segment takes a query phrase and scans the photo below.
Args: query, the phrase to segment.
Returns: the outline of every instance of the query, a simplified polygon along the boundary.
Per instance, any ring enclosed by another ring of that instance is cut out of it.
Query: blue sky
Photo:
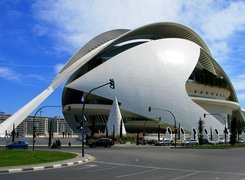
[[[69,59],[72,55],[88,41],[95,36],[108,30],[120,28],[133,29],[150,23],[161,22],[175,22],[183,24],[193,29],[204,39],[211,51],[214,57],[220,64],[230,78],[236,90],[241,107],[245,109],[245,1],[213,0],[205,0],[201,1],[191,0],[153,0],[149,1],[145,0],[83,0],[0,0],[0,80],[1,84],[0,93],[0,111],[10,114],[15,112],[47,87],[51,82],[59,70]],[[42,105],[61,105],[61,98],[63,85],[54,92]],[[43,110],[43,115],[51,116],[62,115],[60,108],[53,109],[48,108]]]

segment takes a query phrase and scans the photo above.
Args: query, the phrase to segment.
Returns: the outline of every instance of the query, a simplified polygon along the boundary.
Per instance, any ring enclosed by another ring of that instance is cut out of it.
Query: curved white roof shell
[[[152,114],[147,111],[148,106],[152,106],[169,110],[175,114],[178,122],[186,129],[191,129],[193,124],[197,125],[198,120],[203,117],[204,113],[209,114],[211,112],[204,109],[195,102],[205,102],[205,100],[196,98],[190,98],[187,93],[185,87],[186,82],[196,66],[205,69],[216,76],[226,79],[231,93],[231,97],[232,101],[220,101],[222,100],[213,101],[209,99],[206,103],[216,106],[220,103],[225,107],[219,112],[224,116],[240,108],[238,102],[234,89],[228,77],[212,56],[207,46],[200,36],[191,29],[179,24],[173,23],[156,23],[141,27],[132,31],[128,31],[113,40],[97,54],[94,54],[94,58],[102,56],[107,53],[109,55],[105,62],[81,74],[81,68],[71,76],[67,83],[66,88],[86,92],[99,85],[105,83],[109,78],[114,78],[116,85],[115,94],[109,92],[106,88],[96,90],[93,94],[103,98],[112,99],[116,95],[121,105],[122,110],[138,114],[147,118],[152,118]],[[205,120],[209,127],[213,126],[221,131],[224,125],[223,120],[209,115]],[[155,116],[162,116],[168,124],[173,124],[173,119],[168,113],[158,112],[154,112]],[[133,46],[114,53],[118,47],[132,44],[137,44]],[[65,88],[62,99],[66,99],[66,89]],[[92,58],[84,63],[88,63],[94,59]]]
[[[99,85],[106,83],[106,79],[114,78],[116,85],[115,93],[109,93],[107,88],[103,88],[96,90],[93,94],[110,99],[113,99],[115,94],[121,103],[121,109],[136,113],[146,117],[151,118],[152,114],[148,112],[148,107],[151,106],[169,110],[175,114],[178,123],[181,123],[184,128],[188,129],[193,126],[204,113],[208,113],[190,99],[185,89],[185,83],[198,62],[200,51],[200,47],[189,41],[181,39],[174,39],[164,39],[153,41],[137,46],[118,55],[109,60],[77,79],[67,85],[65,87],[87,92]],[[173,124],[173,119],[169,114],[161,112],[154,112],[155,116],[162,116],[168,124]],[[223,126],[217,119],[209,117],[207,121],[214,126],[221,129]]]

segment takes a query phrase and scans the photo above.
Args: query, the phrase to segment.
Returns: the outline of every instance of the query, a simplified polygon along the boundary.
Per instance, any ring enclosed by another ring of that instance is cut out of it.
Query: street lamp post
[[[149,106],[148,110],[150,113],[152,109],[156,110],[165,111],[170,113],[174,119],[174,124],[175,138],[175,148],[176,146],[176,119],[173,113],[169,110],[157,108],[152,108],[154,107]]]
[[[15,130],[15,123],[13,124],[12,137],[12,142],[16,141],[15,140],[15,133],[16,135]]]
[[[158,128],[158,142],[160,139],[160,125],[161,117],[159,117]]]
[[[109,79],[109,82],[99,86],[90,90],[87,94],[83,103],[82,112],[82,119],[81,123],[82,139],[82,157],[84,157],[84,136],[85,130],[83,129],[84,123],[84,113],[85,105],[87,102],[88,96],[89,96],[91,92],[95,90],[103,87],[107,85],[111,85],[110,86],[111,89],[115,89],[115,86],[114,79]]]
[[[220,114],[215,113],[213,114],[208,114],[204,113],[204,118],[206,118],[206,115],[214,115],[222,117],[223,120],[225,124],[224,134],[225,132],[225,146],[227,143],[227,130],[225,117]]]
[[[35,126],[35,119],[39,111],[40,113],[42,109],[48,107],[63,107],[61,106],[43,106],[39,108],[36,112],[33,117],[33,145],[32,149],[34,152],[35,148],[35,139],[36,135],[35,132],[36,134],[35,129],[36,131]]]
[[[53,131],[52,125],[53,127],[53,123],[52,118],[49,123],[49,137],[48,146],[51,147],[51,141],[53,133],[52,131]]]

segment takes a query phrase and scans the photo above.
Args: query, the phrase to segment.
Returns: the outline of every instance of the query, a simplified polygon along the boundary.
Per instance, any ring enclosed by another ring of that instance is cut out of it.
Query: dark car
[[[108,138],[101,138],[99,139],[98,139],[89,143],[89,145],[88,143],[89,147],[93,148],[94,147],[101,146],[106,147],[110,147],[114,144],[113,143],[112,139]]]
[[[27,149],[28,147],[28,142],[24,141],[15,141],[17,142],[13,142],[6,145],[6,148],[11,149],[17,149],[18,148],[23,149]]]

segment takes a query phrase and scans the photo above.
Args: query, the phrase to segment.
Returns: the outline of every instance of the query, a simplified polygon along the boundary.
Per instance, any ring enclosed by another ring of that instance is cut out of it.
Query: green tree
[[[203,143],[203,133],[204,125],[204,121],[200,118],[198,122],[198,136],[199,144],[202,145]]]
[[[244,121],[240,119],[240,120],[237,121],[237,128],[238,134],[240,134],[244,131],[245,127],[245,122]]]
[[[233,145],[236,143],[237,135],[237,122],[236,118],[233,118],[231,122],[230,137],[230,144]]]

